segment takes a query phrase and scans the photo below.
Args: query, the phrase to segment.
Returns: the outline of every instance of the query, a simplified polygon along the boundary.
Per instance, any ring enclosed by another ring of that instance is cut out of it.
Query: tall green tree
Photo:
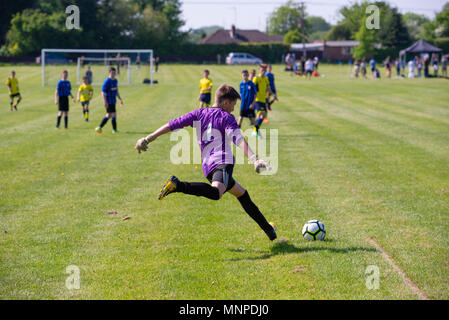
[[[337,25],[333,26],[326,36],[326,40],[335,40],[333,41],[340,40],[345,40],[352,39],[352,34],[351,30],[347,24],[343,23],[338,23]]]
[[[284,37],[283,42],[285,44],[299,43],[302,42],[302,33],[297,29],[292,30],[288,31]]]
[[[184,23],[181,18],[180,0],[41,0],[36,0],[36,8],[25,10],[16,14],[11,21],[11,26],[7,34],[7,52],[17,55],[37,54],[42,47],[87,48],[167,48],[185,41],[186,33],[179,31]],[[80,10],[80,29],[67,30],[65,22],[68,16],[65,11],[68,5],[77,5]]]
[[[409,12],[402,15],[403,22],[407,28],[409,34],[412,39],[417,40],[417,39],[422,37],[423,35],[424,29],[423,25],[426,23],[430,22],[430,19],[425,16],[425,15]]]
[[[374,41],[385,46],[403,46],[410,43],[410,37],[401,15],[396,8],[392,8],[387,2],[383,1],[369,2],[365,0],[359,3],[355,3],[345,6],[340,9],[340,13],[343,18],[337,25],[338,26],[332,28],[327,37],[330,40],[335,40],[344,36],[349,36],[345,39],[356,39],[361,27],[364,26],[368,15],[366,10],[369,5],[375,5],[379,9],[380,25],[380,29],[373,29]]]
[[[355,39],[359,42],[359,46],[355,47],[354,50],[354,58],[358,59],[362,59],[362,58],[371,56],[374,52],[375,35],[373,30],[370,30],[365,27],[365,25],[361,25],[358,32],[356,34]]]
[[[288,1],[286,4],[278,8],[272,13],[270,14],[267,26],[267,33],[271,35],[286,35],[289,31],[297,29],[302,27],[302,17],[306,18],[305,8],[301,7],[298,3],[292,1]],[[304,26],[308,35],[310,27],[305,19]]]
[[[444,6],[441,12],[436,15],[436,22],[438,25],[436,32],[438,37],[449,37],[449,2],[447,2]]]
[[[406,26],[403,21],[401,14],[398,12],[397,8],[385,8],[381,21],[380,30],[376,30],[377,38],[379,42],[384,46],[389,47],[403,47],[409,45],[411,41],[411,38],[409,34]]]
[[[24,55],[37,54],[41,48],[48,47],[54,47],[56,43],[60,47],[74,47],[79,40],[75,31],[65,28],[66,15],[62,12],[56,13],[49,15],[38,9],[27,9],[15,15],[11,21],[11,28],[8,32],[7,36],[8,48],[9,52],[13,55]]]
[[[2,5],[0,9],[0,21],[3,21],[0,25],[0,46],[4,44],[6,40],[6,35],[11,26],[10,22],[13,16],[17,13],[19,13],[25,9],[30,8],[28,9],[33,9],[38,7],[38,0],[19,0],[9,1],[3,0]]]

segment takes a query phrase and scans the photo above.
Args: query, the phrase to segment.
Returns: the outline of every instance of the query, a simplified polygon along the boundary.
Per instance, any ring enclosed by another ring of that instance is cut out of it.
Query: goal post
[[[131,68],[132,70],[131,58],[106,58],[84,57],[77,57],[77,84],[81,83],[83,77],[81,74],[81,68],[85,66],[86,63],[92,69],[93,66],[96,69],[101,68],[99,69],[108,70],[112,66],[116,66],[119,68],[123,63],[127,63],[125,65],[127,72],[127,83],[125,84],[131,85]],[[99,85],[104,79],[97,76],[92,78],[95,80],[90,84]],[[97,74],[96,70],[91,70],[93,74]]]
[[[41,49],[42,80],[42,86],[55,85],[60,78],[60,74],[63,69],[69,69],[69,80],[76,72],[78,81],[82,78],[81,74],[83,66],[83,61],[91,61],[93,65],[102,65],[102,69],[98,69],[97,74],[93,76],[99,81],[102,77],[107,78],[107,63],[111,63],[117,65],[117,62],[124,62],[128,64],[127,71],[127,78],[122,75],[118,75],[120,83],[127,84],[133,84],[142,83],[144,79],[149,79],[152,86],[154,82],[154,58],[152,49]]]

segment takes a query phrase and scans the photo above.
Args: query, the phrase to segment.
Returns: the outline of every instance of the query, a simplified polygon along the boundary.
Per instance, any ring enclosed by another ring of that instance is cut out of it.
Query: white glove
[[[258,156],[254,154],[249,158],[249,160],[254,166],[255,170],[257,173],[261,173],[262,171],[269,170],[267,171],[271,170],[271,166],[265,161],[261,159],[258,159]]]
[[[255,171],[259,174],[264,171],[267,170],[267,171],[271,170],[271,166],[265,161],[261,159],[255,161],[254,164]]]
[[[143,138],[137,141],[135,148],[140,154],[142,151],[146,152],[148,148],[148,144],[155,140],[156,138],[150,135],[150,137],[148,138]]]

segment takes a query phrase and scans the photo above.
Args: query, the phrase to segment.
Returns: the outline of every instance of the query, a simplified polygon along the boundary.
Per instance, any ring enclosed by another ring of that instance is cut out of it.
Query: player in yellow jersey
[[[259,129],[267,115],[267,100],[268,94],[274,94],[271,90],[269,80],[266,75],[267,69],[267,65],[262,63],[259,67],[259,75],[253,78],[253,81],[257,89],[257,93],[255,101],[256,118],[256,124],[253,135],[259,136]]]
[[[77,101],[81,101],[81,106],[82,104],[84,118],[86,122],[88,122],[89,114],[89,103],[93,96],[93,88],[91,84],[89,84],[89,79],[86,75],[83,78],[83,83],[79,88],[78,90]]]
[[[15,71],[11,71],[10,76],[7,80],[6,82],[6,86],[8,87],[10,98],[10,111],[13,111],[14,108],[17,112],[17,106],[21,101],[21,96],[19,90],[18,80],[15,76]],[[14,105],[14,100],[17,96],[17,101]]]
[[[204,106],[209,107],[211,102],[211,92],[213,85],[213,83],[209,76],[210,73],[209,70],[204,70],[203,73],[203,77],[200,81],[200,94],[198,98],[200,102],[200,108],[204,108]]]

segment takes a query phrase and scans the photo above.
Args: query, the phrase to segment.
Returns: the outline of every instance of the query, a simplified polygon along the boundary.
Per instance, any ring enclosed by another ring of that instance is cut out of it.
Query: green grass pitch
[[[162,185],[172,173],[187,181],[206,181],[199,165],[175,165],[170,162],[170,149],[174,144],[168,134],[150,145],[148,153],[140,155],[133,149],[137,140],[166,122],[197,107],[198,83],[204,68],[210,69],[215,88],[223,82],[238,86],[242,67],[187,65],[162,65],[155,77],[160,83],[151,88],[136,78],[136,85],[119,87],[126,106],[118,109],[118,135],[113,135],[109,122],[101,136],[93,131],[104,115],[99,86],[95,88],[89,123],[83,122],[80,104],[70,106],[69,130],[55,129],[57,109],[53,101],[55,86],[41,87],[41,68],[34,66],[0,66],[0,80],[4,83],[11,68],[17,72],[23,99],[18,112],[10,112],[6,85],[0,91],[0,299],[415,299],[420,298],[369,240],[373,238],[421,292],[429,299],[449,299],[449,81],[440,79],[381,79],[376,81],[349,78],[349,67],[322,65],[319,71],[327,76],[309,81],[291,76],[278,65],[274,67],[280,100],[273,108],[266,129],[279,129],[279,170],[275,176],[258,176],[249,165],[238,165],[233,175],[248,191],[268,220],[276,222],[279,240],[272,244],[231,195],[225,195],[220,202],[177,194],[158,202],[157,197]],[[327,228],[326,242],[310,242],[302,239],[301,228],[308,219],[320,219]],[[80,290],[68,290],[66,267],[72,265],[80,268]],[[380,272],[378,290],[367,289],[368,266],[376,266]],[[76,93],[75,69],[72,65],[69,76]]]

